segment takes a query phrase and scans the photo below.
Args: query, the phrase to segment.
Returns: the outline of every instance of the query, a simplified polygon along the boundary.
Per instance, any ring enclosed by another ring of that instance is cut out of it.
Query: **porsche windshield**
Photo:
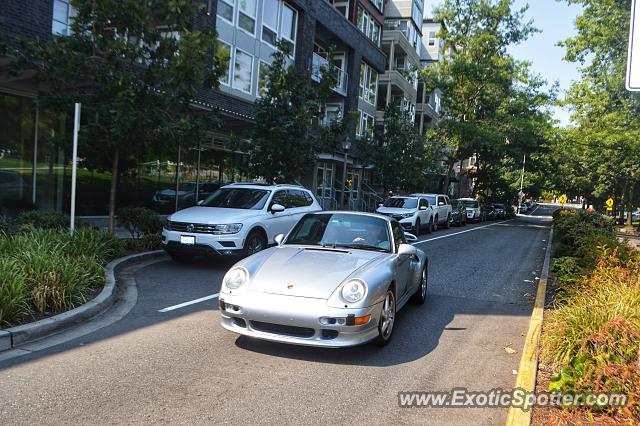
[[[259,210],[263,208],[269,196],[270,191],[261,189],[243,188],[222,188],[217,191],[204,200],[200,206],[239,209],[248,209]]]
[[[328,214],[309,214],[303,217],[293,229],[284,244],[289,245],[306,245],[337,248],[350,248],[390,252],[391,246],[387,221],[379,218],[354,214],[326,213]]]
[[[413,198],[393,197],[385,201],[383,205],[385,207],[394,208],[411,209],[415,209],[417,206],[418,200]]]

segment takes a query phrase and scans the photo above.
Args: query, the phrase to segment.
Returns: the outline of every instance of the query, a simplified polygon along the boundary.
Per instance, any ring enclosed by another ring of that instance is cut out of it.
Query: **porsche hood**
[[[323,299],[328,299],[333,292],[352,274],[379,258],[389,254],[373,251],[342,249],[289,247],[280,247],[265,261],[251,279],[250,291],[274,294]]]

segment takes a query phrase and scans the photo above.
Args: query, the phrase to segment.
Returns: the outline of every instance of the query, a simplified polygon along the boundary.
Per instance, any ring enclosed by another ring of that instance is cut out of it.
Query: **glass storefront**
[[[70,196],[72,129],[72,113],[37,106],[36,99],[0,93],[0,214],[13,215],[20,211],[33,208],[69,213]],[[143,158],[121,159],[121,171],[117,191],[117,207],[142,206],[151,208],[161,213],[172,213],[176,207],[176,193],[178,209],[195,205],[198,200],[205,198],[223,184],[244,180],[238,166],[243,160],[242,155],[224,150],[223,142],[213,137],[202,143],[180,148],[180,160],[177,151],[161,153],[146,152]],[[88,141],[80,141],[78,156],[76,214],[80,216],[102,216],[108,214],[108,204],[111,181],[110,159],[106,159],[103,164],[95,164],[83,156],[82,149]]]

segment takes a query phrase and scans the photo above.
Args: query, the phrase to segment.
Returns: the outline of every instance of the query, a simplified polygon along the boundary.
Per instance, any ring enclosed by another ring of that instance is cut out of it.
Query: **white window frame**
[[[236,13],[235,0],[218,0],[225,3],[232,8],[232,21],[235,17]],[[233,22],[228,20],[216,12],[216,17],[217,17],[233,26],[234,24]]]
[[[382,13],[384,13],[384,0],[371,0],[371,1],[378,10]]]
[[[430,46],[431,47],[436,45],[436,40],[437,40],[435,31],[430,31],[428,37],[428,46]]]
[[[264,0],[262,2],[262,16],[261,27],[260,40],[270,46],[275,48],[276,46],[265,40],[263,36],[264,32],[263,26],[275,33],[276,39],[276,43],[279,38],[279,30],[281,18],[281,13],[283,8],[282,1],[276,1],[277,5],[276,18],[276,28],[273,28],[269,25],[265,23],[264,18],[265,15],[264,10],[267,2]]]
[[[256,0],[255,16],[251,16],[244,12],[241,12],[239,4],[235,2],[237,7],[235,13],[236,25],[235,25],[237,29],[257,39],[258,38],[256,33],[258,24],[257,16],[259,7],[258,6],[258,1],[260,0]],[[248,18],[253,19],[254,23],[254,29],[253,33],[250,32],[243,28],[239,24],[239,19],[241,13],[247,16]],[[261,39],[261,34],[260,37]]]
[[[373,129],[375,125],[375,118],[371,115],[359,109],[357,110],[358,116],[358,125],[356,131],[356,136],[362,137],[366,134],[369,129]]]
[[[231,81],[231,87],[244,93],[251,95],[253,94],[253,70],[255,62],[255,57],[251,53],[237,47],[235,47],[234,52],[233,73]],[[235,86],[234,81],[235,83],[235,74],[236,76],[235,67],[235,62],[237,55],[238,50],[239,51],[251,57],[251,71],[250,86],[250,90],[246,91],[243,89]]]
[[[75,16],[75,8],[70,4],[70,0],[55,0],[51,3],[52,5],[52,9],[51,32],[53,35],[62,36],[67,36],[71,34],[71,18]],[[67,7],[67,14],[65,22],[57,20],[54,13],[56,3],[64,3]],[[54,22],[65,26],[66,33],[60,33],[54,31]]]
[[[256,98],[260,98],[262,97],[260,93],[260,85],[261,69],[261,65],[264,64],[267,66],[271,66],[271,63],[261,59],[259,59],[258,62],[257,75]]]
[[[377,95],[379,80],[379,74],[369,65],[365,62],[362,62],[360,67],[364,66],[364,73],[360,72],[361,76],[359,84],[359,98],[371,105],[375,106],[377,102]],[[377,74],[376,75],[375,87],[371,88],[371,82],[373,73]],[[371,103],[369,100],[372,95],[373,99]]]
[[[289,42],[294,46],[291,53],[292,57],[295,57],[296,47],[297,34],[298,24],[299,15],[297,10],[286,2],[282,2],[282,6],[280,10],[278,23],[280,27],[279,34],[280,38],[285,40]],[[294,38],[292,41],[287,34],[286,37],[282,32],[282,27],[283,12],[285,7],[290,9],[293,13],[294,20],[293,25],[294,34]]]
[[[220,39],[217,41],[221,44],[228,46],[229,50],[229,54],[228,73],[228,82],[226,83],[219,79],[219,83],[225,86],[230,87],[232,86],[233,76],[233,70],[235,62],[235,50],[231,44]]]

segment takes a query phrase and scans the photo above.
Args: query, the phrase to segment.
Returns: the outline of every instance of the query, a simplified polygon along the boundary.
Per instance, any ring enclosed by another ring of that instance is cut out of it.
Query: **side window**
[[[278,190],[274,195],[270,204],[271,206],[275,204],[279,204],[284,206],[285,208],[289,208],[291,207],[287,204],[287,200],[288,198],[285,190]]]
[[[396,252],[401,244],[406,244],[406,240],[401,226],[398,222],[394,221],[391,225],[392,226],[392,230],[394,241]]]
[[[451,203],[448,196],[445,196],[445,203],[449,205],[451,204]]]
[[[420,207],[428,207],[428,201],[425,199],[420,199],[419,204]]]
[[[303,207],[307,205],[307,203],[304,192],[301,190],[288,190],[287,192],[289,201],[288,201],[291,205],[292,209],[293,208]]]
[[[306,201],[306,206],[310,206],[312,205],[314,201],[313,197],[310,193],[306,191],[302,191],[304,194]]]
[[[438,196],[437,198],[438,206],[444,205],[446,204],[445,200],[443,196]]]

